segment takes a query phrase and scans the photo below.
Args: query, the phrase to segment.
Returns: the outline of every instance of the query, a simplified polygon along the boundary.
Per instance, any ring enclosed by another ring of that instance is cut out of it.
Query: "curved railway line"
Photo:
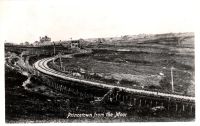
[[[71,77],[66,74],[55,70],[48,67],[47,63],[51,61],[56,57],[51,57],[49,58],[45,58],[34,63],[33,67],[38,71],[44,74],[59,78],[70,81],[81,83],[89,85],[97,86],[97,87],[110,89],[117,88],[121,90],[123,90],[127,92],[134,93],[138,93],[146,95],[150,95],[163,97],[168,98],[172,98],[182,101],[180,100],[186,101],[195,102],[195,97],[186,96],[174,94],[170,94],[161,92],[151,91],[136,89],[130,88],[119,86],[110,85],[103,83],[96,82],[80,79],[76,79],[78,78]]]

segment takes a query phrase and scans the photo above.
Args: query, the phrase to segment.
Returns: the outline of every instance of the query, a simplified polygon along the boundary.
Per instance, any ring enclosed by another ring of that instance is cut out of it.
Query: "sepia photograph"
[[[0,2],[0,38],[3,48],[3,53],[2,60],[4,69],[3,82],[2,82],[5,98],[4,109],[6,110],[0,113],[6,117],[2,120],[7,124],[36,123],[100,123],[169,122],[195,122],[196,118],[195,79],[195,38],[196,36],[193,23],[194,2],[188,0],[178,1],[166,0],[162,1],[156,0],[142,0],[138,1],[124,0],[59,0],[55,1],[51,0],[4,0]]]

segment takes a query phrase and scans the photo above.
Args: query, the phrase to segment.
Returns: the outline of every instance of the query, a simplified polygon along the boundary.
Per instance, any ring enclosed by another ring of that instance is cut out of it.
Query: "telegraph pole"
[[[55,50],[56,52],[55,48],[55,44],[53,40],[54,48],[54,57],[55,55]]]
[[[60,65],[62,70],[62,62],[61,57],[61,53],[59,53]]]
[[[172,92],[174,92],[174,88],[173,75],[173,71],[174,67],[171,67],[171,84]]]

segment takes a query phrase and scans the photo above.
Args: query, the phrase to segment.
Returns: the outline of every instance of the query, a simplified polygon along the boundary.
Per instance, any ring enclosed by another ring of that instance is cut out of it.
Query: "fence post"
[[[141,107],[141,98],[139,101],[139,107]]]
[[[134,98],[134,105],[136,105],[136,98]]]
[[[178,109],[178,107],[177,102],[176,104],[176,113]]]

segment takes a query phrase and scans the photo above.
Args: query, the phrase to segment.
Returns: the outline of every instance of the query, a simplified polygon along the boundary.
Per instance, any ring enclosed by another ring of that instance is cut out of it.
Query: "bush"
[[[135,85],[139,85],[139,82],[134,81],[130,81],[126,79],[122,79],[120,82],[120,84],[125,85],[131,86]]]

